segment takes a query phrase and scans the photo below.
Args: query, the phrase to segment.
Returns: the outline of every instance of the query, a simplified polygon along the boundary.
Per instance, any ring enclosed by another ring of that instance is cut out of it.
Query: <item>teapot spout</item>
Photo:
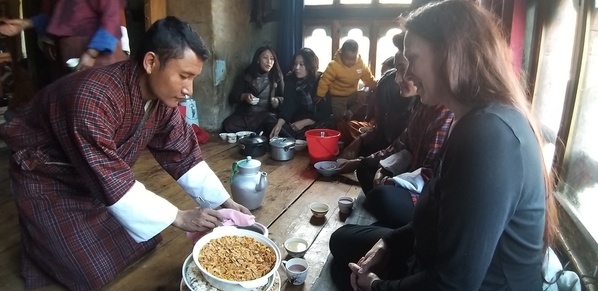
[[[266,189],[267,185],[267,173],[265,172],[260,172],[260,179],[257,185],[256,186],[255,190],[258,192],[260,192]]]

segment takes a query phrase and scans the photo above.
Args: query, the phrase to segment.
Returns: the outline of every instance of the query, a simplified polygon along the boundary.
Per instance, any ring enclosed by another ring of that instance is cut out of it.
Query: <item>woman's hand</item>
[[[1,25],[0,23],[0,34],[7,36],[13,36],[17,35],[23,31],[24,30],[33,27],[33,22],[29,19],[5,19]]]
[[[384,268],[388,259],[386,256],[387,248],[386,243],[381,238],[356,264],[361,268],[358,274],[364,274],[370,271],[374,267],[380,268]]]
[[[91,49],[87,49],[81,56],[79,62],[75,69],[75,72],[77,72],[92,68],[94,66],[96,58],[98,57],[99,53],[97,50]]]
[[[277,108],[280,104],[280,101],[278,97],[275,97],[271,98],[271,105],[273,108]]]
[[[316,122],[310,119],[304,119],[293,123],[290,125],[293,130],[297,132],[298,131],[302,130],[305,126],[311,125],[315,123]]]
[[[172,225],[185,231],[194,232],[199,232],[208,231],[218,226],[219,221],[222,222],[222,217],[219,212],[211,209],[205,208],[197,207],[190,210],[182,211],[184,210],[179,210],[175,219]]]
[[[373,281],[380,280],[377,275],[371,272],[362,272],[363,268],[358,265],[354,263],[349,263],[349,267],[352,271],[350,278],[351,285],[354,291],[368,291],[372,290],[371,288]]]
[[[251,213],[246,207],[235,202],[230,198],[228,198],[221,206],[224,208],[232,209],[243,213],[248,215],[252,215]]]
[[[338,173],[341,174],[349,173],[355,171],[359,165],[359,163],[362,161],[359,159],[351,159],[353,160],[348,160],[340,162],[338,170]]]
[[[281,130],[283,125],[285,124],[285,120],[281,118],[279,118],[276,125],[275,126],[272,130],[269,137],[271,138],[276,137],[278,136]]]
[[[241,100],[246,102],[250,104],[252,104],[252,100],[255,98],[256,98],[253,94],[249,93],[244,93],[242,94],[241,95]]]

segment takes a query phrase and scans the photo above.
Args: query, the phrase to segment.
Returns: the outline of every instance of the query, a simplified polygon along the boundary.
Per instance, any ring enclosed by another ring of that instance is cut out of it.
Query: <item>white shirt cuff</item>
[[[121,224],[136,242],[141,242],[149,240],[173,223],[176,218],[178,208],[165,199],[146,189],[142,183],[135,181],[135,183],[124,196],[115,203],[107,208],[109,213],[113,215]]]
[[[421,192],[425,183],[423,178],[421,175],[421,167],[415,171],[403,173],[392,178],[396,185],[406,189],[407,190],[418,193],[422,193]]]
[[[214,208],[218,207],[227,200],[230,196],[215,173],[211,170],[205,161],[202,161],[190,169],[181,177],[177,181],[180,186],[192,197],[201,197],[201,200],[205,201],[208,203],[210,208]],[[207,205],[201,205],[202,207],[206,207]]]

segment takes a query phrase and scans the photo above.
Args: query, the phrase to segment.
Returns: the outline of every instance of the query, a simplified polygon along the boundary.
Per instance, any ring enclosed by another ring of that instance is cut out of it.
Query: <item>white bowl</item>
[[[74,70],[77,66],[79,64],[80,60],[79,58],[72,58],[66,61],[67,68],[68,67],[72,70]]]
[[[316,218],[320,218],[325,217],[329,210],[329,208],[328,204],[319,202],[314,202],[310,204],[310,209],[312,213]]]
[[[358,130],[359,132],[363,134],[364,133],[372,129],[372,127],[367,127],[367,126],[365,127],[360,127]]]
[[[190,254],[183,263],[182,272],[183,283],[186,285],[189,290],[202,290],[201,288],[207,284],[208,284],[201,272],[197,266],[194,262],[192,253]],[[261,288],[253,289],[256,290],[270,290],[274,284],[276,279],[278,275],[276,272],[274,276],[270,277],[267,284]],[[190,273],[194,273],[198,276],[201,276],[201,278],[194,278],[190,277]]]
[[[314,164],[314,166],[318,172],[324,176],[328,177],[337,174],[339,170],[339,163],[335,161],[322,161]]]
[[[304,150],[307,146],[307,142],[304,140],[296,140],[295,143],[295,151],[299,151]]]
[[[240,132],[236,132],[236,134],[238,138],[238,139],[242,139],[243,138],[252,135],[250,134],[254,134],[254,132],[250,131],[238,131]]]
[[[207,234],[201,238],[195,243],[192,254],[194,262],[198,266],[206,281],[214,287],[222,290],[239,291],[245,291],[264,286],[268,283],[268,279],[278,270],[281,262],[281,253],[279,248],[268,238],[263,235],[253,231],[240,229],[233,226],[216,227],[212,232]],[[219,238],[226,236],[244,236],[253,238],[257,241],[263,243],[269,247],[274,251],[276,258],[274,267],[265,276],[249,281],[232,281],[219,278],[211,274],[204,269],[199,262],[198,256],[201,249],[210,241]]]

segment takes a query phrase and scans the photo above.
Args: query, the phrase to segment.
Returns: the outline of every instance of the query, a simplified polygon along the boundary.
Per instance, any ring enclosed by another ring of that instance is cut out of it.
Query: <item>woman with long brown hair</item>
[[[425,6],[410,14],[406,21],[405,55],[410,63],[406,76],[415,83],[423,104],[443,104],[456,115],[448,139],[443,146],[440,161],[434,176],[424,189],[416,206],[411,224],[395,230],[373,226],[344,226],[331,237],[331,251],[338,264],[348,264],[352,274],[344,279],[351,284],[354,290],[540,290],[542,285],[541,268],[544,251],[554,236],[556,225],[556,218],[552,192],[552,184],[543,162],[539,132],[531,115],[523,87],[511,64],[510,50],[494,18],[482,8],[468,1],[450,0]],[[342,241],[352,241],[351,246],[343,246]]]

